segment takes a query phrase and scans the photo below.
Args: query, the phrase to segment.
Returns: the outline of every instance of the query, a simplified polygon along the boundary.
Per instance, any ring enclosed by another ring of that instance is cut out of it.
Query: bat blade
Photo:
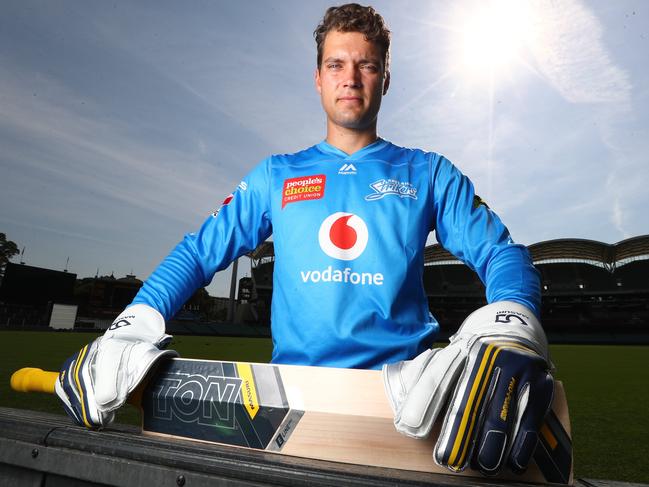
[[[432,452],[439,430],[439,424],[428,439],[418,440],[401,435],[394,428],[392,412],[384,392],[380,371],[282,365],[253,364],[184,359],[171,359],[158,369],[142,395],[143,431],[147,433],[265,450],[295,456],[341,462],[446,474],[451,471],[434,463]],[[572,454],[567,406],[561,383],[556,383],[555,399],[551,416],[544,427],[534,461],[525,474],[519,476],[504,471],[499,478],[533,482],[572,483]],[[459,475],[481,476],[478,472],[468,469]]]

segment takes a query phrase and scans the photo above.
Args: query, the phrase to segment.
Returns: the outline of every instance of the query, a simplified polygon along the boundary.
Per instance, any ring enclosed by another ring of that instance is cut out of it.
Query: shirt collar
[[[329,155],[334,155],[341,158],[352,160],[359,160],[372,153],[380,150],[385,147],[388,143],[387,141],[381,138],[377,138],[377,140],[352,154],[347,154],[324,140],[315,146],[322,152]]]

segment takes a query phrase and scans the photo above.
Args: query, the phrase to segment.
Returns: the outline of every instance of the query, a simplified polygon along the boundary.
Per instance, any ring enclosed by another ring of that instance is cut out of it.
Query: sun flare
[[[457,23],[459,36],[455,56],[465,75],[473,77],[482,75],[487,76],[495,76],[501,74],[511,74],[518,64],[522,64],[526,51],[534,37],[534,25],[528,2],[512,0],[500,0],[481,4],[477,7],[461,13]]]

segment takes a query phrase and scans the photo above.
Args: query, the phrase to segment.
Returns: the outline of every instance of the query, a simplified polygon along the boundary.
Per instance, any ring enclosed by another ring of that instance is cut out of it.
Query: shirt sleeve
[[[530,255],[526,247],[514,242],[508,230],[497,215],[476,195],[471,181],[443,156],[432,154],[431,159],[431,179],[433,199],[433,215],[436,234],[439,243],[476,272],[486,287],[486,296],[489,303],[504,300],[510,300],[525,305],[539,317],[541,300],[540,282],[539,273],[533,265]]]
[[[269,172],[270,160],[265,160],[243,179],[234,192],[224,200],[221,208],[208,217],[198,232],[187,234],[147,279],[131,304],[147,304],[160,312],[165,319],[171,319],[186,301],[198,288],[208,285],[216,272],[226,268],[233,261],[240,256],[254,249],[271,235],[272,231],[269,190],[270,180]]]

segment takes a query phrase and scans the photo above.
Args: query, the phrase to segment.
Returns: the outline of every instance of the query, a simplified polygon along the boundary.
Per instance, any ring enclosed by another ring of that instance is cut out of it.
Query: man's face
[[[321,97],[321,101],[328,118],[328,124],[349,129],[362,130],[375,128],[382,97],[387,91],[389,80],[389,73],[385,73],[385,69],[381,49],[376,45],[367,41],[362,33],[350,32],[330,31],[326,36],[323,46],[322,62],[315,74],[316,87]]]

